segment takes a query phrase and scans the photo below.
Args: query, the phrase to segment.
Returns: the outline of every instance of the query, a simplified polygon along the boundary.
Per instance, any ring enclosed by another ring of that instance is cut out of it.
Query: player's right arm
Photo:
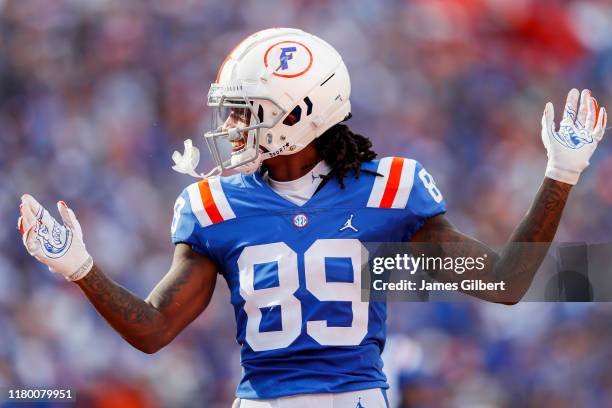
[[[96,309],[113,328],[134,347],[146,353],[154,353],[171,342],[183,329],[202,313],[210,301],[215,287],[217,272],[215,264],[202,255],[194,251],[187,244],[178,244],[175,249],[172,265],[168,273],[156,286],[144,301],[109,278],[94,264],[91,271],[82,279],[76,282]]]
[[[216,265],[205,256],[195,251],[188,245],[180,243],[176,245],[172,264],[170,270],[144,301],[118,284],[103,273],[93,262],[84,245],[80,226],[73,212],[62,202],[57,203],[64,225],[59,224],[33,197],[25,194],[22,198],[21,213],[18,225],[23,237],[24,244],[29,253],[41,262],[48,266],[51,271],[63,275],[67,280],[75,282],[82,290],[96,309],[113,328],[134,347],[146,353],[154,353],[169,343],[192,321],[206,308],[212,296],[216,282],[217,270]]]

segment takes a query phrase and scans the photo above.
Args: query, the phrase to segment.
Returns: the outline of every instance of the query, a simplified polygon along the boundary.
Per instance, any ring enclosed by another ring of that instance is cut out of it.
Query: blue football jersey
[[[415,160],[389,157],[363,164],[361,168],[380,174],[362,173],[358,179],[349,174],[345,179],[345,189],[332,179],[304,205],[298,206],[274,192],[259,173],[210,178],[188,186],[176,201],[172,226],[172,243],[186,243],[215,262],[229,287],[237,325],[237,341],[241,347],[242,378],[237,388],[238,398],[267,399],[290,395],[317,393],[336,393],[373,388],[388,388],[380,356],[385,344],[386,303],[380,302],[361,302],[361,260],[365,250],[364,242],[400,242],[408,240],[427,218],[446,212],[442,196],[428,172]]]

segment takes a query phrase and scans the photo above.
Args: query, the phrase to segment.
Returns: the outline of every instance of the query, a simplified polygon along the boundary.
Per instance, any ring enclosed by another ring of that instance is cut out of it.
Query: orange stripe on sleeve
[[[198,183],[198,186],[203,205],[204,208],[212,223],[217,223],[223,221],[223,219],[215,202],[212,195],[208,180],[205,179]]]
[[[403,159],[398,157],[394,157],[392,161],[387,182],[385,188],[380,204],[379,208],[391,208],[399,187],[402,169],[404,161]]]

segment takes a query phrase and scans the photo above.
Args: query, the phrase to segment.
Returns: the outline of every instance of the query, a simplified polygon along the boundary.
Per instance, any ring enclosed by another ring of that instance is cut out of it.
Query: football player
[[[219,273],[229,286],[237,324],[237,341],[241,347],[242,378],[237,388],[236,407],[386,407],[386,381],[380,356],[385,342],[386,303],[364,302],[361,298],[361,258],[367,253],[363,242],[388,242],[465,243],[457,246],[432,245],[431,256],[488,256],[485,269],[466,271],[460,278],[488,281],[505,280],[509,292],[502,297],[498,290],[472,293],[491,302],[516,303],[526,291],[545,254],[542,245],[513,245],[526,242],[550,243],[555,235],[566,200],[602,137],[606,124],[606,112],[587,91],[570,90],[558,131],[555,125],[552,104],[548,103],[544,111],[541,136],[549,157],[545,177],[532,205],[500,254],[457,230],[445,217],[446,204],[432,176],[416,160],[399,157],[376,158],[369,139],[352,132],[343,122],[350,117],[350,81],[346,66],[336,50],[318,37],[296,29],[276,28],[259,32],[242,41],[225,59],[209,92],[208,103],[216,112],[217,123],[205,137],[217,166],[214,173],[234,168],[238,175],[206,177],[184,189],[175,203],[171,234],[175,249],[171,269],[144,301],[110,279],[93,261],[84,243],[81,228],[73,211],[62,200],[57,205],[63,224],[59,224],[31,195],[23,195],[18,225],[28,252],[55,272],[76,283],[107,322],[135,348],[153,354],[169,343],[208,306]],[[193,175],[200,153],[187,141],[185,154],[175,154],[176,170]],[[453,282],[460,277],[452,271],[439,271],[435,279]]]

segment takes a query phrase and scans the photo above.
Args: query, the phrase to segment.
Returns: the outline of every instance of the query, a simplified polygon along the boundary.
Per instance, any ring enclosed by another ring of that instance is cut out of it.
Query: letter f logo
[[[293,58],[293,53],[297,51],[297,47],[283,47],[285,48],[281,48],[280,63],[280,70],[284,70],[288,69],[288,65],[287,61],[292,60]]]

